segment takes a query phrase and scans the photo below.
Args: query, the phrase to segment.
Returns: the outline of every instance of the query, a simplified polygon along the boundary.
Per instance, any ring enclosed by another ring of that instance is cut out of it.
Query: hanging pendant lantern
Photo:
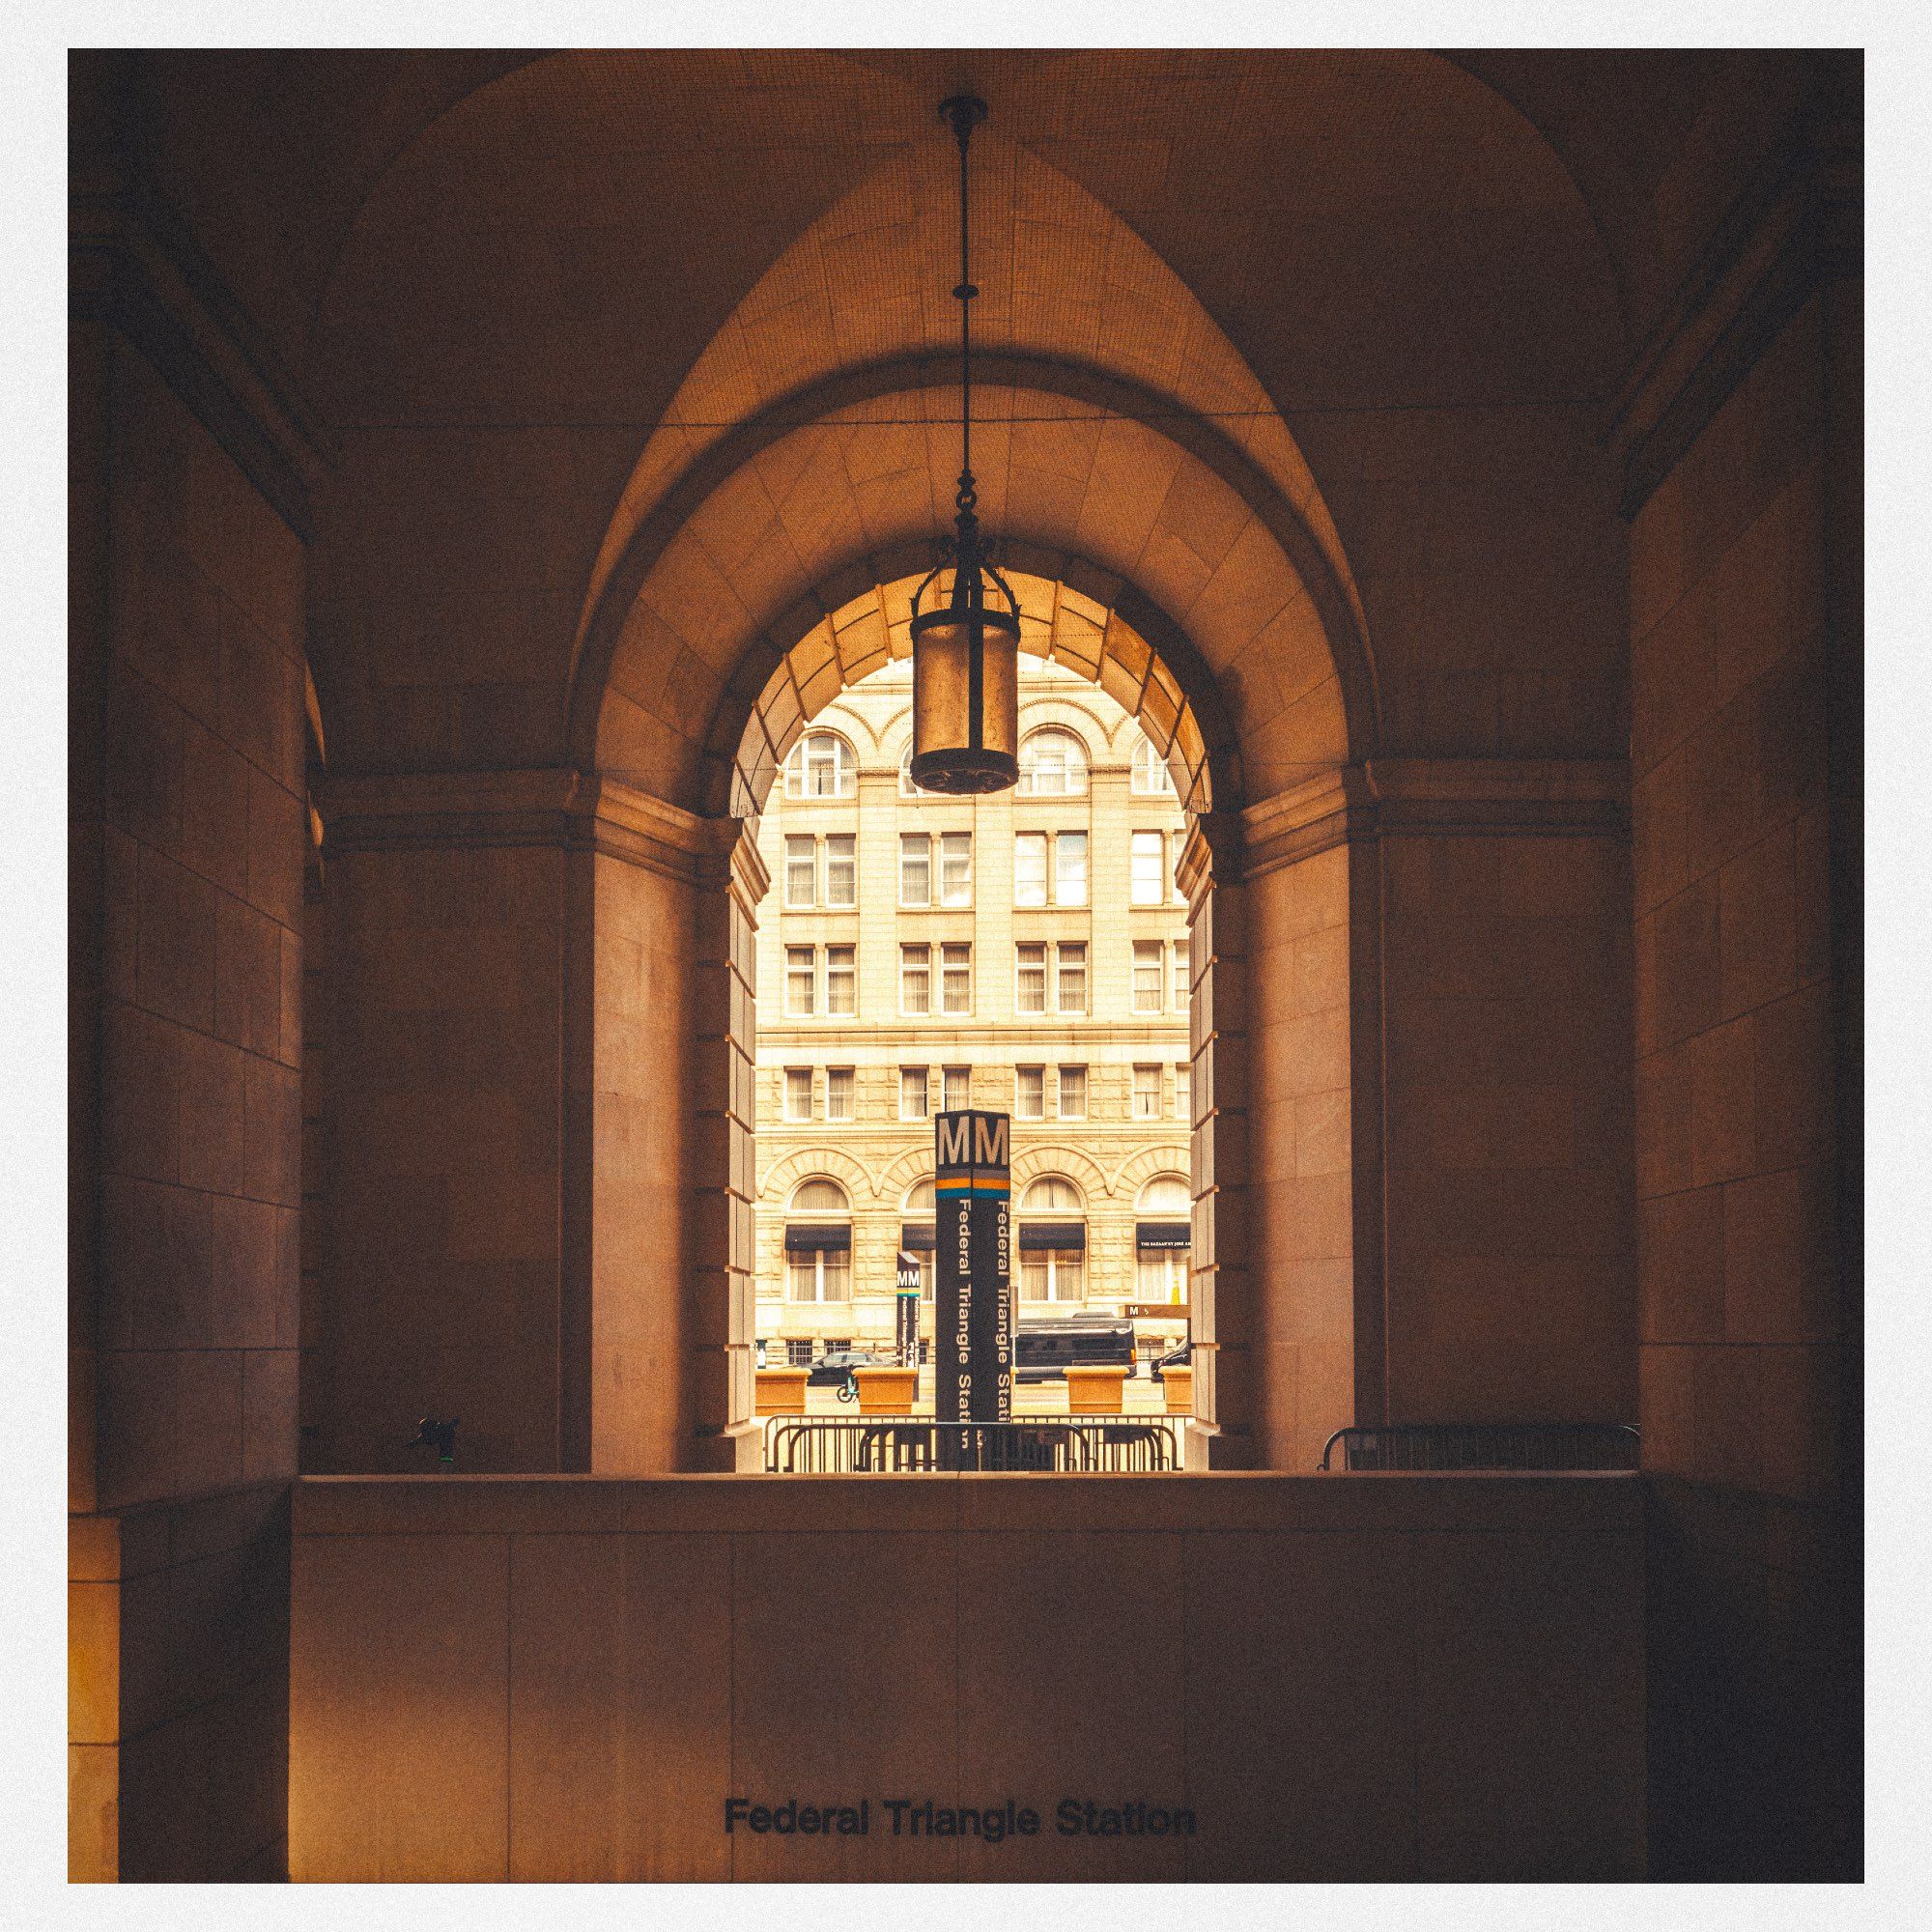
[[[975,794],[1009,788],[1017,780],[1017,660],[1020,626],[1016,599],[992,563],[975,513],[978,498],[970,460],[971,408],[970,302],[979,293],[968,277],[968,149],[972,128],[987,116],[984,101],[961,95],[942,102],[939,112],[957,139],[960,164],[960,281],[953,293],[961,305],[961,394],[962,464],[955,502],[955,534],[944,542],[941,561],[920,585],[912,601],[914,694],[911,779],[921,788],[941,793]],[[923,611],[924,594],[950,567],[951,590]]]

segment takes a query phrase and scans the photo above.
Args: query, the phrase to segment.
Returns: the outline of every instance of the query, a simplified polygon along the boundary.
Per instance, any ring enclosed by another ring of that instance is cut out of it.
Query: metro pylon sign
[[[1010,1122],[1005,1115],[961,1109],[935,1116],[935,1410],[939,1422],[997,1422],[1010,1419],[1014,1350],[1011,1287]],[[972,1439],[964,1432],[950,1440],[964,1450]]]

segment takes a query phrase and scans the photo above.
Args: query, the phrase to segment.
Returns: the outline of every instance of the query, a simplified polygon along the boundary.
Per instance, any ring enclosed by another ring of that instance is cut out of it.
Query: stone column
[[[694,1215],[695,1245],[689,1271],[692,1404],[696,1448],[685,1467],[754,1471],[762,1468],[762,1433],[753,1411],[756,1253],[755,1058],[756,911],[771,882],[756,847],[756,821],[706,820],[711,844],[702,874],[697,919],[694,1032],[696,1058],[692,1100],[695,1116],[688,1178]]]
[[[1256,1467],[1261,1456],[1256,1425],[1257,1287],[1248,1247],[1253,1221],[1249,1168],[1248,908],[1236,826],[1210,813],[1192,821],[1176,876],[1189,907],[1191,1109],[1190,1176],[1193,1198],[1189,1294],[1189,1334],[1193,1349],[1195,1425],[1189,1433],[1190,1460],[1196,1467]]]
[[[700,819],[639,792],[560,768],[489,773],[333,776],[326,791],[331,1059],[325,1127],[328,1172],[321,1274],[318,1467],[343,1471],[422,1469],[427,1453],[407,1446],[419,1415],[457,1418],[459,1469],[643,1473],[731,1463],[751,1430],[753,913],[767,879],[740,822]]]

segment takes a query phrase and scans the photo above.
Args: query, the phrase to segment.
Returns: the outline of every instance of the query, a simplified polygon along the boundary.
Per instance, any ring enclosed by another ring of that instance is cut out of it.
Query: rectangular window
[[[788,1015],[809,1016],[814,1012],[815,961],[814,949],[808,947],[786,947],[786,972],[785,1009]]]
[[[942,970],[942,1010],[947,1014],[965,1015],[972,1011],[971,944],[944,944],[941,949]]]
[[[1158,1064],[1151,1065],[1136,1064],[1133,1069],[1132,1117],[1136,1120],[1157,1120],[1160,1115],[1161,1092],[1161,1068]]]
[[[813,1358],[813,1342],[809,1338],[788,1338],[784,1344],[788,1366],[810,1368]]]
[[[854,1069],[850,1067],[829,1067],[827,1071],[826,1105],[827,1122],[851,1122],[854,1118]]]
[[[902,905],[909,907],[924,907],[930,903],[930,836],[926,834],[902,834],[899,840],[900,862],[899,898]]]
[[[1190,941],[1185,937],[1173,942],[1173,998],[1176,1009],[1184,1012],[1188,1009],[1191,991],[1190,965]]]
[[[930,946],[922,943],[901,945],[901,1009],[907,1015],[923,1015],[931,1012],[930,990]]]
[[[1045,833],[1028,833],[1015,834],[1014,889],[1014,904],[1018,907],[1044,907],[1047,903],[1047,841]]]
[[[788,1270],[788,1298],[794,1301],[815,1301],[819,1299],[818,1251],[808,1249],[792,1249],[787,1251]]]
[[[1136,831],[1131,836],[1130,903],[1138,907],[1163,904],[1165,896],[1164,838],[1162,833]]]
[[[928,1069],[924,1066],[901,1066],[900,1071],[900,1118],[916,1121],[928,1119]]]
[[[1087,1009],[1087,942],[1062,942],[1058,949],[1058,1010],[1063,1013],[1084,1013]]]
[[[950,908],[968,907],[972,902],[972,834],[964,832],[942,834],[940,840],[941,881],[941,904]]]
[[[1021,1253],[1021,1299],[1034,1301],[1077,1301],[1083,1297],[1084,1248],[1062,1249],[1027,1249]]]
[[[1042,943],[1021,943],[1016,946],[1016,1011],[1022,1014],[1040,1014],[1046,1012],[1046,946]]]
[[[942,1074],[942,1106],[945,1111],[959,1111],[970,1107],[971,1068],[966,1066],[946,1066]]]
[[[1037,1121],[1044,1120],[1044,1066],[1022,1066],[1016,1067],[1015,1113],[1020,1120]]]
[[[856,906],[856,839],[854,835],[830,835],[825,841],[825,905],[833,909],[850,909]]]
[[[826,949],[826,1013],[833,1015],[853,1015],[856,1011],[856,968],[855,948],[851,946],[831,946]]]
[[[787,1250],[788,1299],[797,1302],[840,1302],[850,1300],[850,1249],[797,1248]],[[794,1341],[787,1347],[794,1350],[799,1345]],[[811,1347],[809,1341],[803,1344],[808,1352]],[[804,1361],[810,1362],[809,1351]]]
[[[785,1068],[784,1119],[794,1122],[808,1122],[812,1118],[813,1079],[812,1068]]]
[[[784,841],[785,853],[785,874],[784,902],[787,909],[811,909],[815,899],[816,865],[816,840],[810,837],[787,837]]]
[[[1163,944],[1158,941],[1134,941],[1133,946],[1132,989],[1132,1011],[1138,1014],[1161,1012],[1163,1005]]]
[[[1087,1066],[1063,1065],[1058,1069],[1058,1117],[1063,1120],[1085,1120],[1087,1111]]]
[[[1176,1116],[1181,1122],[1192,1124],[1191,1094],[1191,1065],[1185,1063],[1176,1064],[1175,1072]]]
[[[1088,834],[1084,831],[1060,832],[1056,838],[1054,891],[1055,904],[1065,907],[1082,907],[1088,903]]]

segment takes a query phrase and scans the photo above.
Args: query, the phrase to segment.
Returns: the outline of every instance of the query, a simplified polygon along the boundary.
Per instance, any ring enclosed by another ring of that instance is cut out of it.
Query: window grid
[[[829,835],[825,840],[825,906],[830,909],[852,909],[856,907],[856,838],[854,835]]]
[[[1132,1116],[1137,1121],[1158,1120],[1161,1112],[1161,1066],[1157,1064],[1136,1064],[1133,1068]]]
[[[1166,760],[1144,734],[1137,744],[1132,762],[1131,791],[1138,795],[1175,794],[1175,787]]]
[[[930,905],[930,835],[922,833],[900,834],[899,903],[904,907],[923,908]]]
[[[1068,1014],[1084,1014],[1087,1009],[1087,944],[1083,942],[1061,942],[1057,950],[1057,990],[1058,1011]]]
[[[827,1067],[826,1080],[826,1118],[828,1122],[851,1122],[854,1118],[854,1068],[846,1067]]]
[[[942,945],[941,950],[941,979],[942,1011],[949,1015],[968,1015],[972,1010],[971,945],[965,943]]]
[[[830,946],[825,949],[826,962],[826,1011],[828,1015],[850,1016],[856,1014],[856,949],[851,946]]]
[[[808,733],[786,759],[784,792],[786,799],[842,798],[852,796],[856,785],[856,762],[845,741],[830,731]]]
[[[947,908],[965,908],[972,904],[972,834],[968,833],[943,833],[940,839],[940,903]]]
[[[1056,835],[1053,889],[1055,904],[1064,907],[1084,907],[1088,902],[1088,834],[1084,831],[1062,831]]]
[[[785,1009],[789,1016],[810,1016],[814,1011],[816,951],[810,947],[787,947],[785,951],[786,966]]]
[[[1058,1068],[1057,1091],[1057,1113],[1060,1120],[1084,1120],[1087,1116],[1088,1069],[1086,1065],[1062,1065]]]
[[[1016,1011],[1024,1015],[1045,1014],[1046,1009],[1046,946],[1038,942],[1021,942],[1016,945],[1016,980],[1015,1003]]]
[[[784,1119],[793,1122],[809,1122],[812,1119],[813,1078],[812,1069],[787,1067],[784,1073]]]
[[[1134,831],[1131,836],[1130,856],[1130,904],[1137,907],[1157,906],[1165,902],[1165,838],[1157,831]]]
[[[929,1068],[922,1066],[900,1066],[900,1119],[916,1121],[929,1119]]]
[[[1022,1065],[1015,1068],[1015,1115],[1021,1120],[1039,1121],[1045,1118],[1044,1095],[1044,1067],[1040,1065]]]
[[[901,945],[901,1011],[907,1015],[918,1016],[929,1014],[931,1010],[930,986],[930,946],[923,943]]]
[[[1160,941],[1133,941],[1131,1009],[1135,1014],[1158,1014],[1164,1006],[1162,982],[1164,947]]]
[[[1023,832],[1015,834],[1014,882],[1014,903],[1017,908],[1043,908],[1048,902],[1047,859],[1047,838],[1043,832]]]

